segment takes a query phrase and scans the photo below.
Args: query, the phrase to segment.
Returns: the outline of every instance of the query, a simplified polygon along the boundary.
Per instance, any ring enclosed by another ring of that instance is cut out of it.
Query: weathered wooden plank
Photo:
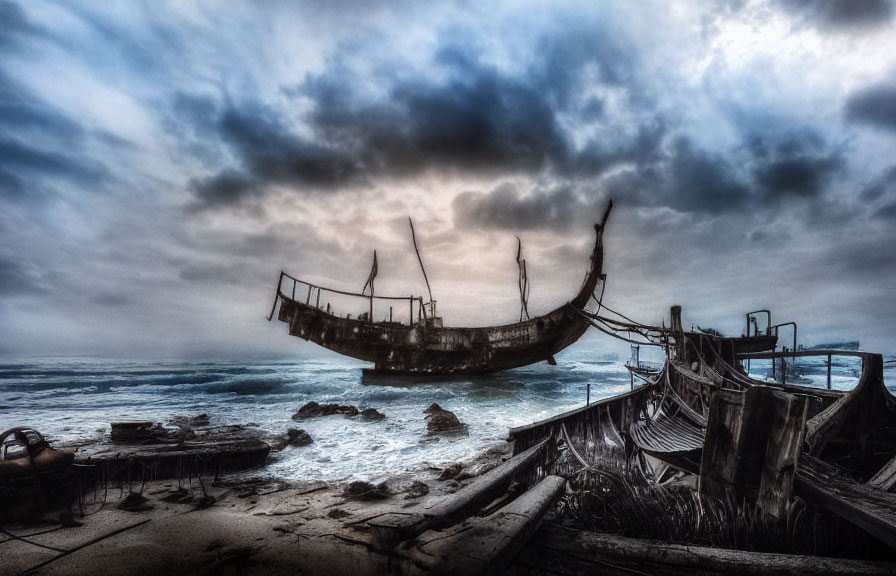
[[[773,391],[771,395],[772,401],[772,412],[757,502],[757,506],[768,514],[776,518],[782,518],[791,497],[794,479],[802,450],[806,418],[808,407],[806,398],[801,398],[779,391]]]
[[[542,452],[553,439],[547,439],[508,460],[497,467],[484,474],[452,495],[419,512],[408,514],[397,513],[380,516],[368,522],[373,532],[375,546],[380,549],[389,549],[401,541],[413,538],[427,530],[444,528],[460,521],[479,510],[506,490],[516,474],[536,464]]]
[[[679,545],[653,540],[642,540],[600,533],[580,531],[553,525],[543,525],[535,534],[527,547],[515,560],[516,566],[533,568],[555,574],[578,574],[589,573],[629,575],[635,573],[674,575],[714,574],[725,575],[735,574],[765,576],[808,576],[818,574],[845,576],[894,574],[896,564],[783,554],[750,552],[718,548]]]
[[[896,483],[896,457],[894,457],[877,472],[867,483],[870,486],[885,491],[889,491]]]
[[[698,485],[700,493],[712,498],[720,497],[724,499],[736,491],[739,467],[737,450],[742,430],[743,409],[745,397],[744,393],[722,389],[715,392],[712,397],[708,416]]]
[[[566,481],[558,476],[548,476],[514,501],[490,516],[470,519],[451,529],[449,535],[442,532],[428,532],[420,535],[417,541],[417,549],[421,554],[416,560],[430,565],[429,574],[464,575],[501,573],[534,534],[543,517],[564,490]]]
[[[807,454],[802,454],[795,483],[797,495],[812,500],[866,531],[896,550],[896,494],[881,491],[871,486],[855,482],[838,473],[833,466]]]

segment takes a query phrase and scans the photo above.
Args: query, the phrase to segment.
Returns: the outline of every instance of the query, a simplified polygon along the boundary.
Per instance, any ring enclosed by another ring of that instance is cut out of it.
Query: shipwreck
[[[612,206],[610,201],[600,223],[594,225],[596,237],[591,257],[591,266],[577,295],[567,303],[543,315],[528,318],[525,261],[521,265],[520,297],[522,302],[521,321],[512,324],[482,327],[446,327],[436,311],[436,302],[430,293],[428,302],[421,296],[381,296],[373,294],[372,281],[376,273],[376,260],[368,282],[371,287],[370,294],[349,292],[312,284],[281,271],[269,320],[273,318],[279,304],[278,319],[288,325],[289,334],[302,338],[344,355],[374,363],[374,371],[380,373],[420,375],[438,375],[494,372],[545,361],[555,365],[554,354],[575,342],[591,325],[586,307],[592,300],[598,283],[606,281],[603,272],[603,234]],[[368,300],[369,311],[356,318],[336,316],[328,305],[322,306],[321,295],[328,293]],[[390,304],[389,320],[374,321],[374,303]],[[392,304],[409,312],[407,323],[393,318]]]

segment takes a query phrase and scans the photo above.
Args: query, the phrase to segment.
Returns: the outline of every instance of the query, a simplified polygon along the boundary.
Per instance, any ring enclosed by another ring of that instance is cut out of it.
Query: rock
[[[317,402],[311,401],[302,406],[292,417],[293,420],[296,420],[313,417],[321,415],[321,406]]]
[[[467,434],[466,425],[460,422],[455,414],[447,410],[442,409],[437,403],[433,403],[423,412],[427,414],[426,418],[429,434]]]
[[[122,510],[135,512],[136,511],[144,511],[151,510],[154,506],[147,504],[147,500],[141,493],[130,493],[125,499],[116,506],[118,509]]]
[[[420,481],[415,481],[407,488],[404,498],[407,499],[412,499],[419,498],[428,494],[430,489],[428,485]]]
[[[460,463],[454,463],[443,469],[440,475],[439,474],[438,480],[442,481],[451,479],[458,475],[461,471],[463,467]]]
[[[341,414],[347,417],[353,417],[359,414],[358,409],[354,406],[350,405],[328,404],[318,404],[317,402],[311,401],[301,407],[292,417],[293,420],[299,420],[307,418],[322,416],[327,416]]]
[[[386,416],[374,408],[367,408],[360,412],[361,418],[368,421],[377,421],[385,419]]]
[[[334,415],[339,413],[339,405],[335,404],[326,404],[320,406],[320,415],[325,416]]]
[[[337,409],[338,413],[340,413],[347,417],[352,417],[357,416],[359,412],[356,407],[351,405],[347,406],[340,405]]]
[[[343,491],[343,497],[357,499],[382,499],[390,496],[390,491],[385,481],[377,485],[362,481],[355,481],[346,486]]]
[[[300,447],[309,445],[313,442],[313,438],[303,430],[291,428],[287,432],[287,443],[292,446]]]

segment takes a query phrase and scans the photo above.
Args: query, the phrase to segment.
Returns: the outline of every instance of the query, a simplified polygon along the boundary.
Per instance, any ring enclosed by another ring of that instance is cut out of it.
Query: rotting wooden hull
[[[520,323],[500,327],[462,328],[439,327],[424,321],[413,326],[373,324],[368,322],[334,317],[317,308],[283,298],[277,319],[289,324],[289,333],[348,356],[374,363],[377,371],[404,374],[460,374],[503,370],[551,359],[553,355],[576,341],[590,326],[584,319],[565,307]]]
[[[509,369],[544,361],[553,362],[554,355],[576,341],[590,326],[588,319],[580,313],[591,299],[598,282],[602,280],[603,249],[602,235],[612,204],[609,204],[601,224],[595,224],[596,238],[591,258],[591,267],[578,294],[568,303],[546,314],[509,325],[471,328],[443,327],[439,318],[425,318],[413,324],[394,322],[372,322],[365,319],[342,318],[329,313],[310,301],[311,289],[306,301],[297,300],[294,293],[287,295],[279,284],[275,303],[281,302],[277,319],[289,325],[289,334],[310,341],[341,354],[374,363],[375,372],[417,375],[483,373]]]

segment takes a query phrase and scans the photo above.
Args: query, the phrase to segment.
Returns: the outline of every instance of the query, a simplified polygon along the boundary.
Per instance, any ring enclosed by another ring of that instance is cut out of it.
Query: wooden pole
[[[827,358],[827,389],[831,391],[831,369],[832,355],[828,353]]]
[[[416,241],[414,229],[412,221],[409,216],[409,222],[411,230],[413,243],[417,257],[421,267],[424,277],[425,282],[427,287],[430,302],[433,300],[429,282],[425,270]]]

